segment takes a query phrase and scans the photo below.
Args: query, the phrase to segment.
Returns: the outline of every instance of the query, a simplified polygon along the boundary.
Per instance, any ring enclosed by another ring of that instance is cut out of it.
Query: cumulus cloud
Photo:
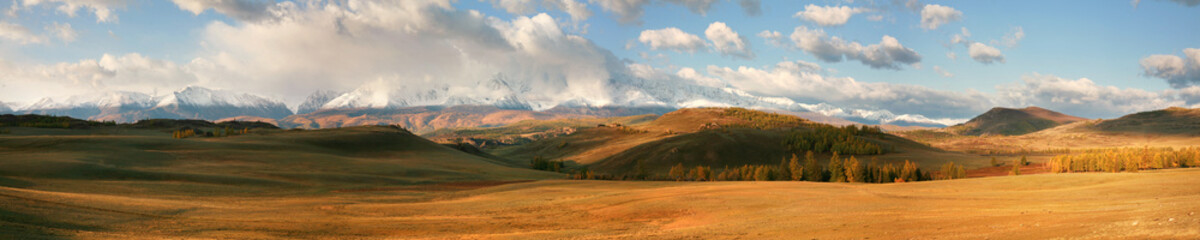
[[[539,4],[549,9],[561,10],[571,16],[572,20],[577,22],[585,20],[591,17],[592,12],[587,9],[587,5],[581,2],[574,0],[486,0],[495,7],[506,11],[515,15],[529,15],[537,13]]]
[[[709,11],[718,0],[660,0],[656,1],[648,0],[589,0],[589,2],[599,7],[604,11],[613,15],[617,21],[623,24],[640,24],[641,18],[644,13],[646,6],[654,2],[664,3],[678,5],[686,8],[692,12],[697,14],[704,15]],[[761,5],[760,0],[738,0],[738,3],[747,15],[754,16],[761,14]]]
[[[0,83],[5,85],[0,96],[15,98],[11,93],[45,95],[55,92],[86,91],[96,86],[116,88],[130,86],[129,91],[139,91],[152,86],[173,89],[191,85],[237,89],[297,104],[315,90],[351,90],[370,83],[402,89],[414,95],[436,90],[438,94],[484,98],[504,97],[477,87],[492,79],[510,79],[519,89],[533,94],[522,96],[526,102],[552,104],[572,101],[594,105],[610,104],[614,94],[608,85],[615,78],[627,74],[628,70],[617,57],[585,38],[564,32],[558,21],[545,13],[502,20],[484,15],[480,12],[453,8],[450,0],[424,1],[335,1],[306,4],[276,12],[278,21],[212,22],[198,32],[203,47],[191,61],[180,63],[154,60],[138,55],[112,55],[95,60],[39,66],[13,66],[0,69]],[[132,63],[146,63],[144,69],[113,67],[122,60]],[[153,82],[134,84],[123,84],[139,79]]]
[[[762,14],[761,4],[760,0],[739,0],[738,2],[739,6],[743,9],[744,13],[749,16],[758,16]]]
[[[1183,58],[1173,55],[1153,55],[1140,60],[1140,64],[1143,70],[1143,75],[1166,80],[1173,88],[1183,88],[1192,85],[1200,84],[1200,49],[1194,48],[1188,48],[1183,50],[1184,54]]]
[[[859,61],[868,66],[878,69],[892,69],[899,70],[901,64],[916,65],[921,61],[921,56],[913,49],[904,47],[893,37],[884,35],[879,43],[865,46],[856,42],[850,42],[837,37],[830,37],[821,29],[811,29],[801,26],[796,28],[790,37],[795,47],[809,53],[826,62],[839,62],[846,59]]]
[[[44,29],[51,34],[56,37],[61,41],[65,43],[69,43],[74,41],[78,38],[78,34],[72,27],[69,23],[59,23],[55,22],[48,26]]]
[[[793,17],[798,17],[822,26],[839,26],[843,25],[855,14],[866,12],[869,10],[862,8],[855,8],[844,6],[819,6],[810,4],[806,6],[804,11],[797,12]]]
[[[635,23],[639,23],[641,17],[644,13],[644,9],[645,5],[649,4],[651,0],[590,0],[591,3],[595,4],[605,11],[613,14],[619,22],[626,24]]]
[[[552,8],[560,10],[567,13],[572,19],[572,20],[577,22],[586,20],[591,17],[593,13],[588,9],[586,4],[575,0],[547,0],[543,3]]]
[[[927,29],[932,30],[936,29],[940,26],[953,21],[960,21],[963,15],[962,12],[950,7],[934,4],[928,4],[923,7],[921,11],[921,27]]]
[[[1085,117],[1115,117],[1136,112],[1160,109],[1172,106],[1187,106],[1189,102],[1181,97],[1186,97],[1179,91],[1172,91],[1154,92],[1138,89],[1099,85],[1088,78],[1070,79],[1063,78],[1052,75],[1034,74],[1022,77],[1022,82],[1013,85],[1003,86],[998,86],[998,100],[1006,105],[1015,107],[1026,106],[1037,106]]]
[[[974,60],[981,63],[987,64],[998,63],[1004,63],[1005,59],[1000,50],[994,47],[989,46],[982,43],[975,42],[975,43],[970,44],[968,51],[970,57]]]
[[[78,13],[81,9],[92,13],[96,18],[98,22],[116,22],[118,19],[117,15],[113,12],[115,9],[124,8],[131,0],[24,0],[21,6],[28,8],[40,5],[54,6],[57,11],[70,17],[76,17]]]
[[[42,43],[46,41],[46,37],[35,34],[27,28],[17,24],[1,21],[0,22],[0,39],[4,39],[21,44],[31,44]]]
[[[638,39],[642,43],[647,45],[652,49],[668,49],[683,52],[692,53],[706,49],[706,43],[700,37],[683,31],[677,28],[663,28],[665,29],[646,30],[642,31]]]
[[[215,12],[243,21],[258,21],[267,18],[271,16],[267,9],[277,4],[271,0],[172,0],[180,9],[188,11],[194,14],[198,15],[209,9],[213,9]],[[283,2],[284,5],[293,5],[289,2]]]
[[[11,86],[0,90],[0,95],[25,97],[27,99],[66,94],[78,94],[100,90],[111,90],[149,92],[160,90],[170,90],[177,87],[197,83],[197,79],[192,71],[186,66],[179,65],[173,62],[146,57],[139,54],[113,55],[106,54],[96,59],[86,59],[78,62],[41,65],[27,65],[0,67],[0,83]]]
[[[676,4],[684,6],[693,12],[702,15],[706,15],[707,12],[717,0],[665,0],[665,1]]]
[[[971,91],[964,93],[937,90],[915,85],[860,82],[850,77],[835,77],[822,74],[820,68],[811,63],[787,61],[776,64],[773,68],[765,69],[744,66],[736,68],[709,66],[707,72],[726,82],[735,88],[751,92],[774,96],[782,96],[803,101],[825,102],[848,107],[868,109],[886,109],[892,112],[911,113],[918,113],[931,117],[960,117],[982,111],[992,106],[990,100],[981,93]]]
[[[746,39],[734,31],[723,22],[714,22],[705,30],[705,37],[711,41],[715,50],[723,55],[747,59],[754,59],[754,54],[746,40]]]

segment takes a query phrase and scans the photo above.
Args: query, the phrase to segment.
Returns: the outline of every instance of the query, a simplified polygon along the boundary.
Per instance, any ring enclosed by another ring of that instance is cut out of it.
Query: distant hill
[[[96,126],[85,129],[56,129],[25,127],[3,127],[6,133],[0,134],[0,146],[21,146],[0,148],[0,186],[18,186],[30,189],[74,189],[84,193],[130,194],[151,192],[184,195],[232,194],[251,195],[350,191],[432,183],[470,181],[501,181],[563,178],[562,174],[529,169],[525,166],[489,158],[485,155],[445,146],[427,140],[400,128],[384,126],[374,126],[313,130],[253,130],[249,133],[224,137],[194,137],[173,140],[171,133],[156,128],[164,126],[204,126],[212,123],[200,120],[152,120],[130,125]]]
[[[58,100],[50,98],[44,98],[37,102],[14,112],[26,114],[65,116],[82,119],[123,123],[135,122],[142,119],[194,119],[215,120],[243,116],[251,116],[275,119],[285,117],[293,113],[281,102],[248,94],[197,87],[190,87],[164,95],[155,96],[134,92],[100,92],[74,96]]]
[[[310,129],[378,125],[398,125],[419,133],[428,133],[438,129],[472,127],[496,127],[528,120],[545,120],[579,118],[596,118],[666,113],[669,109],[662,108],[620,108],[616,107],[596,108],[583,107],[579,108],[558,107],[542,111],[511,109],[504,109],[493,106],[460,105],[449,107],[435,106],[386,108],[324,109],[312,113],[289,116],[278,121],[282,128],[305,128]]]
[[[1086,120],[1087,119],[1068,115],[1037,107],[1028,107],[1020,109],[1016,109],[996,107],[983,114],[976,117],[965,123],[949,127],[948,130],[952,132],[964,135],[1021,135],[1038,131],[1069,123]]]
[[[544,139],[521,145],[492,149],[491,153],[521,163],[528,163],[529,159],[540,158],[555,161],[564,161],[571,165],[585,167],[597,172],[619,176],[631,173],[640,166],[652,174],[664,175],[672,166],[683,163],[686,167],[705,166],[717,168],[747,165],[777,165],[783,159],[791,156],[791,151],[783,142],[795,131],[812,131],[814,127],[830,126],[793,116],[736,108],[690,108],[668,113],[648,123],[629,126],[605,126],[578,129],[575,133]],[[962,164],[983,166],[984,159],[957,153],[947,152],[889,134],[884,134],[852,136],[891,150],[883,155],[859,156],[864,162],[875,156],[881,162],[901,162],[912,159],[925,167],[935,167],[950,161]],[[828,161],[830,154],[817,154],[822,164]]]
[[[1093,127],[1098,131],[1107,132],[1146,133],[1176,135],[1196,135],[1200,134],[1200,108],[1192,109],[1176,107],[1167,108],[1167,109],[1143,112],[1127,115],[1116,119],[1101,121]]]

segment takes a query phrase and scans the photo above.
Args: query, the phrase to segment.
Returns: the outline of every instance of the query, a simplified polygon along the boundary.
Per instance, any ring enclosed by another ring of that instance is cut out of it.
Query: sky
[[[597,104],[614,103],[612,94],[594,91],[615,76],[677,79],[698,85],[735,89],[760,96],[785,98],[803,103],[876,110],[961,121],[995,107],[1038,106],[1088,118],[1107,118],[1173,106],[1200,107],[1200,27],[1200,0],[1090,1],[997,1],[835,0],[817,1],[724,0],[353,0],[331,1],[189,0],[0,0],[0,101],[16,108],[49,96],[57,98],[100,91],[131,91],[156,95],[193,85],[246,92],[282,101],[294,107],[316,90],[348,91],[365,86],[382,85],[403,88],[467,86],[496,75],[529,81],[535,90],[555,93],[542,97],[548,101],[584,99]]]

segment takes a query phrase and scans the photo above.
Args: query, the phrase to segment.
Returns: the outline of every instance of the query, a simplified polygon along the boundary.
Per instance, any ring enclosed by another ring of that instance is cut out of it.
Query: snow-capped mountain
[[[197,87],[189,87],[182,90],[159,96],[151,96],[143,93],[114,91],[67,97],[64,101],[57,101],[51,98],[45,98],[28,106],[16,111],[21,113],[66,116],[84,119],[125,122],[129,122],[151,118],[196,119],[214,120],[242,116],[253,116],[271,118],[282,118],[292,114],[283,103],[248,94],[243,94]]]
[[[556,107],[648,107],[677,108],[718,106],[784,110],[794,112],[810,112],[847,119],[866,124],[898,124],[908,126],[947,126],[966,120],[954,119],[930,119],[919,115],[895,114],[885,110],[856,109],[842,108],[824,103],[807,104],[780,97],[764,97],[733,88],[701,85],[686,79],[669,76],[618,76],[611,78],[605,87],[596,91],[607,92],[609,97],[605,99],[572,98],[563,100],[549,96],[555,92],[535,91],[527,82],[506,78],[501,74],[485,81],[480,81],[474,86],[433,86],[426,88],[407,86],[394,87],[378,82],[366,84],[352,91],[332,97],[326,92],[319,92],[310,97],[301,108],[306,110],[318,105],[320,109],[355,109],[359,108],[382,109],[423,106],[487,105],[499,108],[542,111]],[[321,104],[321,99],[329,99]]]
[[[2,102],[0,102],[0,114],[5,114],[10,113],[14,110],[9,106],[9,104]]]
[[[305,114],[317,111],[325,104],[338,97],[344,93],[327,90],[319,90],[308,96],[306,100],[302,104],[298,106],[296,114]]]
[[[490,80],[479,82],[474,86],[453,87],[447,86],[434,86],[426,88],[414,86],[404,86],[394,87],[382,82],[371,82],[351,91],[329,98],[327,92],[319,92],[312,94],[301,108],[307,110],[311,106],[318,105],[317,100],[328,98],[318,109],[312,110],[327,109],[372,108],[381,109],[421,106],[491,105],[502,109],[511,109],[528,110],[533,109],[528,101],[520,96],[533,94],[528,86],[522,85],[515,85],[500,74]],[[556,105],[548,105],[542,109],[547,109]]]
[[[178,115],[183,118],[214,120],[242,116],[253,116],[277,119],[292,115],[291,111],[284,103],[249,94],[229,92],[198,87],[189,87],[162,97],[158,100],[150,112],[156,115],[161,113]]]

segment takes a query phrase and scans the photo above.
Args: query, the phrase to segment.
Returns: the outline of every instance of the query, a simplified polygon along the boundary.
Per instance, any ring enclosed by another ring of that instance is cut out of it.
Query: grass
[[[238,194],[267,190],[276,191],[288,190],[304,192],[384,185],[408,185],[460,181],[505,180],[560,178],[558,174],[526,169],[522,166],[470,154],[434,143],[401,130],[388,127],[356,127],[351,128],[305,131],[268,131],[222,138],[171,139],[170,134],[155,130],[125,129],[120,134],[102,135],[88,134],[116,130],[108,129],[68,130],[62,129],[12,128],[13,133],[0,136],[0,176],[33,184],[31,188],[53,190],[74,189],[91,181],[112,181],[108,188],[82,188],[86,192],[110,192],[136,194],[145,189],[174,189],[177,194],[188,194],[192,191]]]
[[[161,238],[341,239],[346,238],[428,239],[463,238],[512,239],[747,239],[860,239],[864,238],[1015,239],[1072,238],[1076,239],[1149,238],[1190,239],[1200,237],[1200,208],[1190,196],[1200,195],[1200,189],[1190,185],[1200,180],[1200,169],[1178,169],[1126,174],[1062,174],[1001,177],[899,184],[846,184],[795,182],[669,182],[545,181],[459,184],[431,190],[416,188],[362,189],[355,191],[283,196],[235,196],[213,195],[182,198],[154,191],[138,196],[103,193],[73,193],[0,187],[0,238],[26,238],[37,237],[94,239]],[[112,183],[92,182],[98,186]]]

